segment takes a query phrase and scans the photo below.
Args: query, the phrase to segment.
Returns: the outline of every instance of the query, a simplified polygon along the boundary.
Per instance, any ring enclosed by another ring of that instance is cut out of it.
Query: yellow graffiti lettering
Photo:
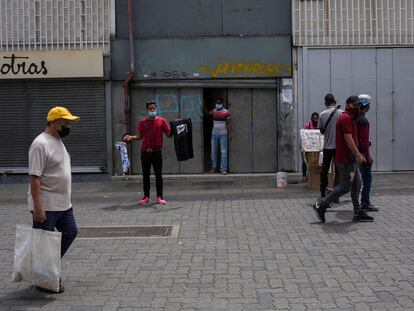
[[[216,78],[220,76],[224,76],[230,73],[233,75],[238,76],[241,74],[245,76],[255,75],[259,75],[276,76],[283,72],[290,74],[292,74],[292,67],[284,64],[265,63],[257,62],[241,62],[237,63],[227,62],[218,63],[215,67],[213,66],[199,65],[199,72],[204,73],[210,73],[212,78]]]

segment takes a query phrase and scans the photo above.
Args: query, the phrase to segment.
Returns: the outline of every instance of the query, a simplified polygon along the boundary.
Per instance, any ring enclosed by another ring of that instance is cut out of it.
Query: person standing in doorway
[[[318,219],[323,223],[325,222],[325,214],[326,210],[333,201],[351,190],[351,196],[354,209],[353,222],[371,222],[375,219],[364,212],[359,203],[359,196],[361,184],[358,165],[362,164],[365,160],[358,149],[357,132],[356,124],[354,120],[359,115],[360,103],[358,96],[353,95],[348,98],[346,102],[346,111],[342,113],[337,122],[336,127],[336,152],[335,159],[337,167],[337,173],[339,176],[339,184],[324,198],[313,204],[314,211]]]
[[[328,174],[331,162],[335,160],[336,146],[336,124],[339,117],[342,113],[342,110],[339,110],[336,106],[336,102],[335,97],[331,94],[327,94],[325,97],[325,103],[326,109],[321,112],[320,114],[318,127],[320,131],[324,136],[323,160],[322,169],[320,175],[320,192],[322,198],[326,197],[327,193],[328,179]],[[335,173],[334,187],[338,185],[339,181],[339,177],[335,169]]]
[[[204,110],[213,117],[213,126],[211,138],[211,169],[208,173],[214,173],[218,170],[217,151],[220,147],[220,173],[224,175],[228,175],[228,160],[227,156],[228,152],[228,141],[231,141],[231,128],[230,124],[231,114],[229,110],[224,107],[224,101],[222,97],[217,97],[215,108],[208,113],[204,105]]]
[[[28,202],[29,208],[33,216],[33,228],[51,231],[55,231],[55,228],[62,233],[61,246],[61,258],[65,254],[77,235],[78,231],[72,208],[71,199],[71,170],[70,157],[61,138],[69,135],[72,122],[80,121],[80,118],[71,114],[65,107],[54,107],[48,112],[47,119],[47,126],[43,133],[37,136],[32,143],[29,150],[28,160],[29,168],[29,181]],[[54,293],[54,292],[44,288],[36,286],[39,291]],[[64,289],[60,279],[58,293],[62,293]]]
[[[144,196],[137,203],[141,205],[150,203],[150,171],[152,165],[156,180],[157,203],[163,205],[167,204],[167,202],[163,196],[163,186],[162,167],[163,161],[162,157],[163,141],[163,132],[168,137],[172,137],[170,128],[166,119],[157,115],[157,106],[155,101],[148,101],[146,104],[147,115],[139,121],[136,135],[124,135],[123,140],[126,142],[130,142],[136,140],[143,140],[141,147],[141,160],[143,179],[143,186]]]
[[[358,140],[358,147],[361,154],[365,157],[366,161],[359,166],[362,181],[361,202],[361,208],[365,211],[378,211],[378,208],[370,202],[370,193],[372,181],[372,174],[371,172],[373,160],[370,154],[370,148],[371,144],[369,140],[369,122],[365,115],[370,109],[371,96],[366,94],[362,94],[358,96],[360,101],[360,112],[358,116],[355,120],[357,126]]]

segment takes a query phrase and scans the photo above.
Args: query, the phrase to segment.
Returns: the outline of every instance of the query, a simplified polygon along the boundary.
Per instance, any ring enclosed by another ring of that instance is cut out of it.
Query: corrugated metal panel
[[[71,134],[63,140],[70,155],[72,166],[107,167],[106,130],[106,111],[104,86],[103,82],[71,81],[62,82],[20,81],[8,81],[0,83],[0,140],[2,144],[0,151],[0,167],[27,167],[28,150],[34,138],[46,128],[46,117],[50,108],[59,105],[67,107],[72,113],[81,117],[81,121],[73,125]]]
[[[0,0],[0,51],[52,50],[57,50],[102,49],[105,53],[109,53],[110,33],[110,19],[112,12],[110,12],[110,0]]]
[[[264,35],[291,34],[291,6],[289,0],[252,0],[168,0],[141,0],[133,2],[134,35],[138,37],[149,37],[153,38],[172,37],[228,36],[251,35]],[[124,39],[128,37],[127,12],[127,1],[116,1],[117,25],[117,38]]]
[[[414,0],[366,0],[362,1],[348,0],[296,0],[292,1],[293,21],[293,45],[300,46],[365,45],[414,45]]]

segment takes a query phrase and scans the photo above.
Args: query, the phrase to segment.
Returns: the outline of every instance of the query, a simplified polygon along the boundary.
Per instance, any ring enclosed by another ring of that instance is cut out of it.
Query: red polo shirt
[[[146,150],[150,149],[154,150],[158,150],[163,148],[163,133],[169,133],[170,129],[167,121],[163,117],[157,116],[154,118],[145,117],[139,121],[137,128],[137,132],[141,132],[143,136],[143,142],[142,140],[141,150]]]
[[[357,148],[358,148],[357,134],[357,130],[356,125],[352,117],[349,113],[345,111],[340,115],[336,124],[336,148],[335,163],[339,164],[350,163],[356,162],[351,152],[347,146],[344,136],[346,134],[351,134]]]

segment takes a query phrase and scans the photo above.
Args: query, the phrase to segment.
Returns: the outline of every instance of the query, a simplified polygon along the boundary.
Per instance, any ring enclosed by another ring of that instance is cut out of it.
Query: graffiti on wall
[[[292,67],[287,65],[270,63],[252,62],[241,62],[237,63],[229,62],[223,62],[216,65],[217,66],[213,66],[199,65],[199,73],[207,73],[211,74],[211,77],[216,78],[221,76],[225,76],[230,74],[234,76],[255,76],[259,75],[272,76],[277,76],[284,73],[291,75],[292,73]]]
[[[177,118],[179,117],[184,118],[191,118],[192,123],[203,122],[202,99],[202,95],[199,93],[191,93],[179,96],[177,93],[160,93],[156,92],[154,98],[158,107],[158,113],[160,116],[164,116],[172,114]]]

